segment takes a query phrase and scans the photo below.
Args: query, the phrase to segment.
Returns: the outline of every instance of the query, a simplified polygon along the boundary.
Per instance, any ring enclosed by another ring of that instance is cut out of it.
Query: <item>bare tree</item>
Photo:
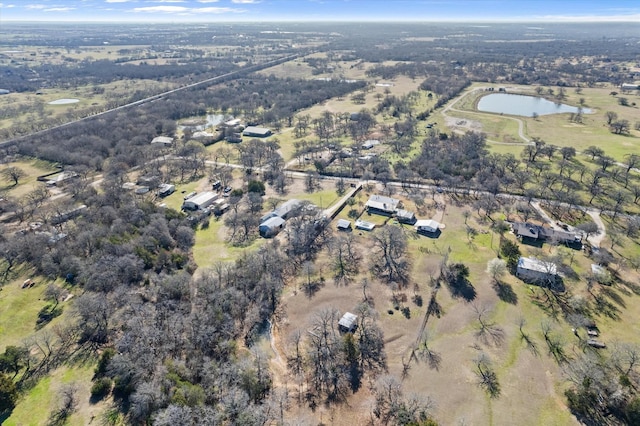
[[[407,238],[401,228],[396,226],[386,226],[372,235],[374,255],[374,261],[372,269],[377,275],[385,278],[387,282],[395,282],[401,285],[406,285],[409,280],[409,263],[406,258],[407,250]]]
[[[492,366],[491,360],[485,353],[481,353],[475,360],[476,370],[476,374],[479,380],[478,384],[486,391],[491,398],[497,398],[501,392],[500,385],[496,374]]]
[[[487,318],[490,313],[490,309],[486,306],[481,306],[474,302],[471,306],[476,315],[478,322],[478,329],[476,332],[476,337],[486,344],[490,344],[501,345],[504,340],[504,330],[495,323]]]
[[[0,173],[5,180],[9,182],[13,182],[14,186],[18,185],[20,179],[26,176],[26,173],[21,169],[15,166],[11,166],[2,170]]]

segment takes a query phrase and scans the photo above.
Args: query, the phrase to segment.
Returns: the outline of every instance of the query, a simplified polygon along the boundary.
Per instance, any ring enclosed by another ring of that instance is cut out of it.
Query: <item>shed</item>
[[[271,129],[261,127],[251,126],[247,126],[243,132],[243,136],[252,137],[257,137],[262,138],[270,136],[272,133]]]
[[[380,144],[380,141],[378,140],[367,140],[363,142],[361,146],[363,149],[367,149],[367,150],[372,148],[375,146]]]
[[[175,185],[169,184],[161,184],[158,189],[158,195],[161,197],[165,197],[172,194],[175,190]]]
[[[355,225],[356,229],[371,231],[375,228],[375,224],[373,223],[361,220],[356,220]]]
[[[349,220],[343,219],[339,219],[337,223],[337,229],[341,231],[347,231],[351,230],[351,223]]]
[[[400,209],[399,208],[396,212],[396,217],[399,223],[412,224],[416,223],[416,217],[414,213],[406,210]]]
[[[520,257],[517,264],[516,275],[523,280],[533,282],[537,282],[552,281],[556,279],[557,275],[557,266],[553,263],[544,261],[534,258]]]
[[[151,142],[151,144],[155,144],[159,146],[171,146],[173,143],[173,139],[172,137],[164,136],[156,136]]]
[[[182,209],[185,210],[200,210],[205,208],[211,205],[219,196],[218,194],[210,191],[206,191],[201,193],[187,199],[183,202]]]
[[[357,316],[347,311],[341,318],[338,323],[338,327],[340,332],[345,333],[353,333],[357,328]]]
[[[285,220],[281,218],[276,216],[269,219],[263,222],[259,227],[259,231],[260,235],[264,238],[270,238],[276,235],[284,228]]]
[[[418,233],[434,233],[438,231],[440,227],[440,225],[437,221],[429,219],[430,220],[417,220],[414,225],[414,227]]]

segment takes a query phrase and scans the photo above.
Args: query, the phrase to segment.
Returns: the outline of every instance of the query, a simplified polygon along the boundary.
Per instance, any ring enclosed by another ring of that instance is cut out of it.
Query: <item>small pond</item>
[[[185,125],[180,125],[179,128],[183,130],[188,129],[194,131],[203,131],[208,128],[216,126],[224,121],[224,115],[212,114],[208,114],[205,119],[196,119],[192,121],[199,124],[193,124],[189,123],[193,120],[187,120]]]
[[[62,98],[64,99],[59,99],[52,101],[47,104],[51,105],[63,105],[77,103],[79,102],[79,99],[74,99]]]
[[[501,93],[485,95],[479,101],[477,107],[478,111],[523,116],[528,117],[532,117],[534,113],[540,116],[545,115],[563,113],[591,113],[590,108],[584,108],[576,107],[560,103],[556,103],[543,98],[532,96]]]

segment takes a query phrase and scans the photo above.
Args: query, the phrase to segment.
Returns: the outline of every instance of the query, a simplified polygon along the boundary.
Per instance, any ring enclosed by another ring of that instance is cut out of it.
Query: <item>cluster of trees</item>
[[[324,400],[328,402],[344,402],[349,394],[359,389],[365,374],[371,374],[373,378],[382,371],[386,370],[386,358],[382,332],[375,322],[375,312],[368,304],[363,304],[357,310],[358,320],[356,332],[339,333],[338,327],[339,313],[334,310],[321,311],[317,314],[312,327],[307,336],[299,332],[293,334],[289,356],[287,361],[290,373],[298,383],[300,391],[304,391],[308,402],[313,406]]]

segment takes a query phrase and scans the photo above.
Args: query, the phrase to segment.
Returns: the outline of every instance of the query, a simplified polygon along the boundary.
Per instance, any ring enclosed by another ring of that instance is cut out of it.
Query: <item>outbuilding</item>
[[[356,220],[355,225],[356,229],[371,231],[375,228],[375,224],[373,223],[361,220]]]
[[[276,216],[268,219],[262,223],[259,227],[259,231],[260,235],[264,238],[270,238],[276,235],[284,228],[285,220],[280,217]]]
[[[440,225],[437,221],[429,219],[430,220],[417,220],[414,225],[414,227],[418,233],[427,233],[431,234],[435,233],[439,231]]]
[[[171,195],[174,191],[175,193],[175,185],[169,184],[161,184],[158,189],[158,195],[161,197],[165,197]]]
[[[350,231],[351,229],[351,221],[344,219],[339,219],[337,223],[337,229],[341,231]]]
[[[338,323],[338,328],[341,333],[354,333],[357,328],[357,316],[347,311],[341,318]]]
[[[218,194],[210,191],[206,191],[201,193],[187,199],[183,202],[182,209],[185,210],[200,210],[204,209],[212,204],[219,196]]]
[[[416,223],[416,217],[414,213],[406,210],[400,209],[399,208],[396,212],[396,218],[398,222],[412,225],[412,224]]]

